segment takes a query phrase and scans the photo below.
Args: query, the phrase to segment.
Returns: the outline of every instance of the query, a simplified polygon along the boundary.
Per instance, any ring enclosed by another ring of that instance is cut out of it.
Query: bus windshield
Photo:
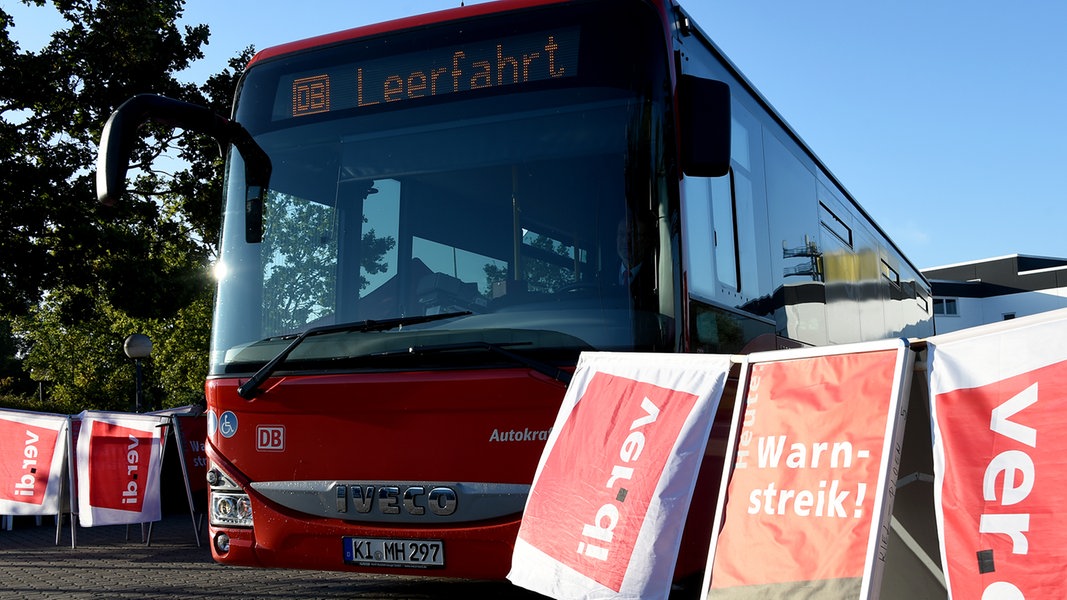
[[[453,316],[390,329],[314,337],[292,353],[292,368],[348,365],[346,358],[368,367],[413,348],[503,346],[512,352],[539,352],[556,361],[573,361],[579,351],[653,349],[673,346],[672,305],[670,252],[661,252],[659,230],[665,199],[659,198],[665,107],[640,69],[592,69],[596,56],[620,56],[623,37],[602,35],[580,25],[502,36],[453,41],[454,35],[420,35],[420,46],[393,57],[354,60],[342,45],[251,68],[239,95],[236,114],[271,158],[273,170],[263,210],[262,241],[247,242],[243,166],[239,153],[230,152],[217,305],[212,340],[212,374],[252,372],[285,346],[287,338],[313,327],[434,315]],[[664,56],[644,51],[639,60],[662,71]],[[475,89],[480,65],[487,67],[488,89]],[[432,77],[439,62],[464,75],[441,71]]]

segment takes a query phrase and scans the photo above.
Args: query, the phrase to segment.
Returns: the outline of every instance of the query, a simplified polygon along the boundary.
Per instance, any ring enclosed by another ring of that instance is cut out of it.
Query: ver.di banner
[[[0,515],[41,515],[58,514],[63,473],[63,466],[67,453],[66,435],[68,420],[66,416],[10,410],[0,410]]]
[[[686,514],[712,423],[730,366],[729,356],[689,355],[585,353],[581,358],[540,461],[524,513],[508,578],[515,584],[555,598],[667,598]]]
[[[892,476],[898,463],[914,356],[903,340],[824,348],[755,353],[743,367],[726,463],[733,467],[720,492],[715,521],[722,527],[713,534],[704,586],[705,598],[734,600],[815,597],[822,599],[868,598],[879,589],[895,480]]]
[[[161,520],[160,486],[162,425],[170,421],[168,417],[151,415],[86,411],[80,415],[81,425],[76,448],[77,476],[77,489],[80,525],[87,526],[143,523]]]
[[[950,597],[958,599],[1008,600],[1067,597],[1067,580],[1064,576],[1064,558],[1067,554],[1067,529],[1062,521],[1067,500],[1067,362],[1067,310],[1048,313],[929,338],[928,366],[933,425],[935,474],[935,505],[943,563]]]

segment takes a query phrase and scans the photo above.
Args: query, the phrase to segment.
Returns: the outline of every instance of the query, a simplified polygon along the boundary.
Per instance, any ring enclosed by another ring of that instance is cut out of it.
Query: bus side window
[[[683,211],[684,215],[688,282],[690,290],[695,294],[708,298],[719,298],[723,292],[737,292],[738,286],[736,243],[736,225],[732,192],[731,175],[717,178],[686,178]]]
[[[717,279],[725,291],[739,292],[740,274],[738,270],[737,249],[737,217],[733,183],[734,175],[731,170],[730,176],[708,180],[711,193],[712,219],[712,242],[714,246]]]
[[[733,202],[736,238],[735,246],[737,258],[737,290],[745,300],[763,295],[760,289],[759,239],[760,221],[757,205],[763,194],[755,189],[754,182],[762,176],[762,148],[759,142],[759,125],[747,110],[737,105],[732,110],[732,154],[734,158],[734,165],[731,171]]]
[[[757,220],[753,187],[754,149],[751,135],[753,123],[747,112],[735,105],[731,137],[732,167],[728,175],[716,178],[685,178],[685,220],[687,229],[689,286],[691,290],[700,295],[725,301],[758,295]]]

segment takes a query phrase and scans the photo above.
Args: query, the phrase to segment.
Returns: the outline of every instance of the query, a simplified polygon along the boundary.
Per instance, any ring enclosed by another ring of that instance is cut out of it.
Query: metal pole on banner
[[[180,417],[176,415],[171,417],[176,444],[179,450],[178,456],[183,475],[183,479],[185,486],[186,495],[194,532],[194,536],[198,547],[201,546],[199,535],[199,528],[197,522],[193,497],[191,489],[190,477],[185,454],[185,439],[180,426]]]
[[[67,487],[69,498],[71,537],[71,549],[76,548],[76,527],[78,518],[77,505],[77,494],[75,450],[76,439],[74,433],[75,419],[68,415],[67,434]],[[59,525],[57,522],[56,545],[59,543]]]
[[[62,468],[66,473],[61,473],[60,477],[59,496],[59,501],[57,504],[57,512],[55,516],[55,545],[58,546],[60,541],[62,527],[63,511],[64,476],[71,471],[69,463],[69,452],[64,452],[65,456]],[[70,441],[69,437],[70,425],[70,419],[67,415],[66,422],[62,436],[64,440],[64,445],[69,449]]]
[[[172,416],[167,422],[155,426],[158,428],[164,428],[162,435],[160,437],[161,443],[159,459],[159,474],[161,478],[163,474],[163,467],[168,439],[171,434],[171,426],[173,422]],[[147,547],[150,545],[154,522],[149,522],[145,528],[146,523],[142,523],[142,539]]]
[[[163,437],[163,446],[160,454],[161,472],[168,439],[172,431],[175,439],[175,444],[179,452],[178,456],[183,475],[183,479],[186,491],[187,503],[189,507],[197,547],[201,547],[192,494],[188,470],[183,450],[184,446],[184,441],[177,415],[170,415],[169,420],[169,425],[160,425],[167,428],[167,432]],[[148,523],[148,537],[146,545],[150,545],[152,532],[154,523]]]

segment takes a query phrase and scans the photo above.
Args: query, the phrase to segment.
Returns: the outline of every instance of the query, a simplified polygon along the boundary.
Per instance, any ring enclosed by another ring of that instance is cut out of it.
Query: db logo
[[[285,450],[285,429],[283,425],[259,425],[257,428],[257,450],[262,451],[279,452]]]

